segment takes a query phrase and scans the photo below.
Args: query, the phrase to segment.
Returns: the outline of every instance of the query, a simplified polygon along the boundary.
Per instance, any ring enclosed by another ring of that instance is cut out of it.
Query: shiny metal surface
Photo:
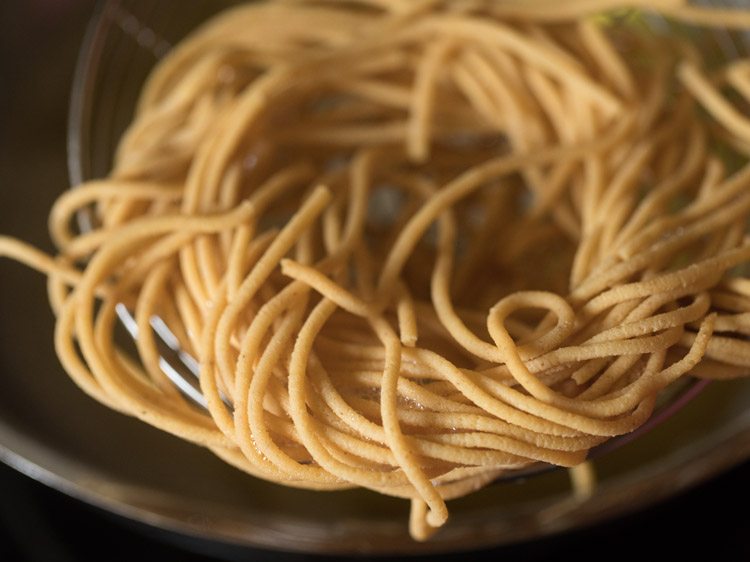
[[[451,523],[428,544],[413,543],[406,532],[407,503],[362,491],[324,493],[293,490],[259,481],[224,464],[209,453],[98,405],[75,388],[58,365],[51,347],[52,318],[45,300],[43,280],[24,269],[2,263],[0,279],[0,459],[39,480],[93,504],[152,525],[211,540],[311,552],[431,552],[469,549],[516,541],[586,525],[636,509],[673,494],[750,456],[750,381],[737,381],[712,385],[676,415],[646,435],[595,462],[601,483],[592,497],[578,501],[571,496],[566,474],[562,470],[523,481],[494,485],[477,495],[451,502]],[[97,102],[79,105],[87,114],[78,133],[81,142],[72,144],[71,160],[79,159],[84,177],[105,175],[114,141],[129,119],[136,91],[155,58],[153,51],[137,47],[138,30],[122,18],[109,21],[108,42],[99,52],[83,49],[85,60],[103,65],[103,77],[76,91],[87,88]],[[47,246],[44,223],[51,199],[68,186],[60,173],[51,174],[52,165],[39,165],[45,158],[59,166],[63,148],[57,144],[44,157],[36,151],[19,160],[3,162],[3,168],[24,167],[24,188],[0,190],[0,230]],[[183,18],[162,17],[164,41],[176,41],[192,24],[218,7],[217,0],[184,2],[164,0],[157,4],[164,15],[182,6]],[[129,1],[101,3],[132,9],[141,18],[158,3],[145,0]],[[103,33],[100,19],[89,32],[89,41]],[[36,146],[32,136],[26,146]]]

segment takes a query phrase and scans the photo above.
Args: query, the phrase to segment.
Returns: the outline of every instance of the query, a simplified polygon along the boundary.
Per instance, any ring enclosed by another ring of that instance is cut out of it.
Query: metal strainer
[[[155,63],[189,31],[212,14],[236,2],[225,0],[192,0],[188,3],[177,0],[102,0],[79,57],[70,112],[69,147],[68,159],[71,184],[77,185],[89,179],[107,176],[118,140],[130,121],[142,84]],[[160,344],[162,370],[182,393],[199,408],[205,408],[206,402],[200,391],[198,362],[181,348],[178,340],[161,318],[153,317],[150,322]],[[706,382],[689,381],[669,391],[650,420],[635,432],[612,440],[591,452],[593,457],[609,452],[649,432],[681,409],[705,388]],[[712,39],[728,59],[750,50],[748,35],[723,31],[712,33]],[[133,339],[138,337],[137,327],[133,317],[124,305],[118,305],[117,311],[122,324]],[[702,2],[702,4],[740,7],[745,3],[741,0],[722,2]],[[508,475],[519,481],[540,469],[533,468]],[[669,23],[654,18],[651,23],[657,31],[668,30]],[[79,218],[83,230],[91,227],[91,216],[83,212]]]

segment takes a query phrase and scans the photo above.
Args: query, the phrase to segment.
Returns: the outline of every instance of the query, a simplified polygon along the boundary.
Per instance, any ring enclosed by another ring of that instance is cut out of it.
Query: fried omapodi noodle
[[[600,11],[632,5],[695,25],[750,27],[750,13],[697,9],[677,0],[540,2],[365,0],[333,2],[279,0],[240,6],[210,20],[159,63],[143,90],[134,121],[122,138],[110,176],[62,194],[51,212],[50,229],[59,254],[51,258],[13,239],[0,238],[0,253],[47,273],[56,323],[55,346],[66,371],[83,390],[103,404],[205,447],[251,475],[290,486],[321,490],[361,487],[412,500],[411,534],[423,540],[449,517],[444,500],[474,492],[506,471],[540,461],[570,468],[584,461],[591,447],[643,425],[654,408],[657,393],[681,376],[729,378],[745,374],[750,364],[750,281],[741,274],[750,257],[747,227],[750,210],[750,58],[715,67],[704,49],[679,33],[657,34],[638,24],[646,10],[603,16]],[[185,399],[162,372],[150,318],[163,318],[184,349],[200,362],[200,383],[209,413]],[[114,346],[117,303],[132,311],[138,324],[137,360]],[[72,228],[77,212],[92,207],[97,227],[82,233]]]

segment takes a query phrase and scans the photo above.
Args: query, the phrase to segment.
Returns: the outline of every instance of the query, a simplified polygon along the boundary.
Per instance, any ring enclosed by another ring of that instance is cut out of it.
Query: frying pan
[[[584,526],[639,509],[682,490],[750,457],[750,380],[713,384],[665,423],[636,440],[596,460],[598,487],[590,498],[574,498],[565,470],[553,471],[524,480],[496,484],[475,495],[451,502],[451,522],[428,543],[414,543],[407,534],[407,504],[366,491],[306,492],[259,481],[228,466],[206,451],[100,406],[77,389],[60,368],[52,349],[52,315],[46,303],[43,280],[22,268],[3,264],[0,280],[0,459],[34,478],[75,497],[131,519],[211,544],[323,553],[367,553],[392,554],[460,551],[519,541]],[[108,169],[114,144],[131,117],[136,94],[159,53],[224,4],[217,0],[106,1],[98,2],[82,47],[75,78],[63,87],[72,92],[69,134],[69,163],[72,184],[85,177],[103,176]],[[3,189],[0,198],[0,228],[6,232],[48,247],[45,232],[46,211],[56,195],[67,187],[60,177],[39,163],[39,152],[14,147],[19,159],[12,164],[28,182]],[[59,167],[62,155],[61,147],[48,160]],[[38,142],[29,135],[26,147]]]

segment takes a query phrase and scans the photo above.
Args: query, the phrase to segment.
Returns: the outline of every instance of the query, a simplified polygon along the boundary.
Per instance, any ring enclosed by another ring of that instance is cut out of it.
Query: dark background
[[[36,186],[46,186],[44,191],[54,193],[67,187],[65,136],[69,92],[77,51],[94,3],[90,0],[0,0],[0,210],[9,199],[2,197],[13,190],[27,190],[32,198]],[[702,555],[714,560],[750,560],[750,510],[736,507],[750,505],[750,463],[746,463],[681,496],[637,514],[577,532],[490,551],[439,558],[481,560],[545,560],[554,558],[588,560],[653,559],[657,556],[693,559]],[[195,553],[197,549],[206,553],[206,545],[187,545],[178,537],[161,533],[97,510],[50,489],[0,464],[0,561],[37,562],[104,560],[115,562],[138,560],[190,561],[217,560],[215,556]],[[41,233],[33,242],[46,249],[52,249],[46,237],[46,216],[5,212],[0,232],[13,234],[22,230]],[[246,551],[239,560],[318,560],[313,556],[285,555],[259,551]]]

